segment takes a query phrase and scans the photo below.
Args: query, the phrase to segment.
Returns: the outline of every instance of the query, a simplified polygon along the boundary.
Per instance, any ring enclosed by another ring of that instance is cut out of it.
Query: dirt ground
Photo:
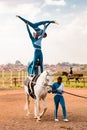
[[[59,122],[55,122],[54,119],[54,107],[53,96],[50,92],[50,94],[48,94],[47,99],[48,108],[46,113],[39,123],[34,118],[34,113],[33,115],[34,107],[34,101],[35,100],[31,99],[30,110],[31,114],[28,116],[26,116],[26,111],[24,111],[25,97],[24,89],[16,89],[12,90],[0,90],[0,130],[87,130],[87,99],[79,98],[80,97],[71,96],[67,94],[64,94],[65,99],[66,103],[67,113],[67,118],[70,120],[67,123],[63,121],[62,111],[60,105],[58,114],[59,118]],[[65,88],[65,92],[66,91],[80,95],[85,96],[87,96],[87,89],[82,89],[84,88],[79,89],[73,88]],[[41,109],[43,109],[43,104],[41,100]]]

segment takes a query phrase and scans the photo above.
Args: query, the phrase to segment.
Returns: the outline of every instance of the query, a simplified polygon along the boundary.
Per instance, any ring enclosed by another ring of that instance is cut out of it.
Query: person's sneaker
[[[65,123],[66,122],[70,121],[68,119],[64,119]]]
[[[56,122],[60,120],[56,119],[55,119]]]

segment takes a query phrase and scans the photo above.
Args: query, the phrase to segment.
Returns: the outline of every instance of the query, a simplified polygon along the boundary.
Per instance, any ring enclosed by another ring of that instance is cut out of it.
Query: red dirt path
[[[87,130],[87,99],[77,98],[79,97],[72,96],[65,94],[64,95],[66,103],[67,111],[67,118],[70,120],[67,123],[63,122],[62,111],[60,106],[59,109],[59,122],[54,122],[54,115],[53,113],[54,109],[53,96],[52,94],[48,94],[47,99],[48,105],[48,109],[46,113],[40,122],[36,122],[36,120],[32,117],[34,117],[33,112],[33,99],[31,99],[31,104],[30,110],[31,114],[27,117],[26,115],[26,111],[24,111],[25,98],[25,94],[23,89],[15,89],[13,90],[0,90],[0,130]],[[84,96],[87,96],[87,89],[65,88],[65,92],[66,91]],[[43,104],[41,100],[41,109]]]

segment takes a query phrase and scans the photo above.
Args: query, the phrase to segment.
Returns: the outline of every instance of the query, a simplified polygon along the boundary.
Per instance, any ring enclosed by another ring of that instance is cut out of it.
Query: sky
[[[15,63],[16,60],[18,60],[22,62],[22,63],[26,65],[30,62],[32,61],[34,54],[34,49],[32,45],[31,41],[28,35],[25,24],[19,19],[15,15],[19,15],[31,21],[32,22],[36,22],[46,20],[56,20],[59,24],[60,25],[54,24],[49,25],[49,26],[46,31],[47,33],[47,37],[42,40],[42,46],[43,58],[44,64],[56,64],[60,62],[78,63],[83,64],[87,64],[87,0],[0,0],[0,64]]]

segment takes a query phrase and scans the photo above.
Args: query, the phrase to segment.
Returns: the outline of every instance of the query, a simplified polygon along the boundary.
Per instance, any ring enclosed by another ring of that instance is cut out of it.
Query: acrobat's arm
[[[49,23],[45,25],[45,29],[46,31],[47,27],[51,24]]]
[[[41,36],[40,39],[42,39],[46,30],[50,23],[46,24],[48,25],[44,25],[44,28]]]
[[[26,23],[27,30],[31,40],[33,41],[34,38],[30,31],[30,29],[28,25],[28,23]]]

